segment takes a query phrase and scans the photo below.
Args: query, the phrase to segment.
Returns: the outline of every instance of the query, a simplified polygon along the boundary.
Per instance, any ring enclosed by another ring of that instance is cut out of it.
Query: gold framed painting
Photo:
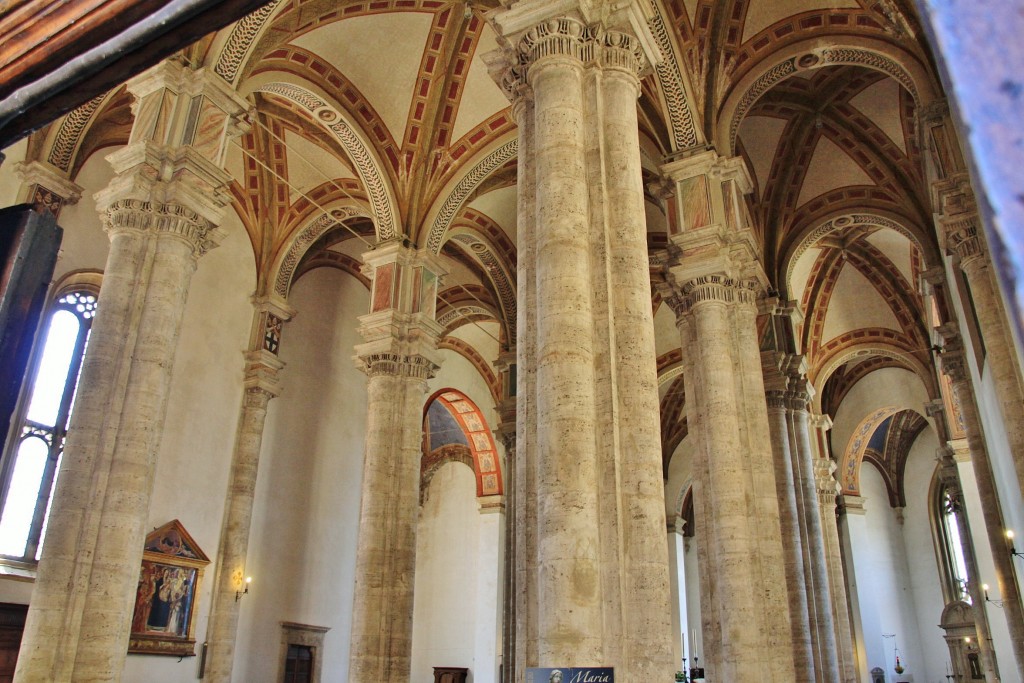
[[[129,653],[160,654],[178,656],[195,656],[194,628],[196,619],[196,601],[205,566],[209,564],[209,559],[196,544],[178,520],[173,520],[147,535],[132,617]]]

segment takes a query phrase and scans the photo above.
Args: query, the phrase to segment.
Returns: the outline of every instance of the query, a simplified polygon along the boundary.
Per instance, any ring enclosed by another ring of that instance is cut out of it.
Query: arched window
[[[31,375],[19,406],[17,428],[12,430],[5,448],[2,473],[3,504],[0,516],[0,556],[33,564],[38,559],[44,536],[49,509],[72,409],[80,371],[97,305],[97,288],[90,284],[59,288],[57,298],[50,307],[40,330]]]
[[[947,599],[947,603],[960,600],[971,603],[967,585],[968,577],[962,544],[960,524],[962,519],[961,510],[962,501],[959,495],[944,484],[938,487],[936,499],[937,507],[935,518],[937,525],[936,534],[940,559],[940,568],[943,579],[943,586]]]

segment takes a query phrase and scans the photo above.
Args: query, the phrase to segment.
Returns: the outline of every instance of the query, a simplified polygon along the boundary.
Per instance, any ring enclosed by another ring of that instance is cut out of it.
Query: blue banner
[[[610,667],[556,667],[552,668],[526,668],[524,683],[614,683],[614,669]]]

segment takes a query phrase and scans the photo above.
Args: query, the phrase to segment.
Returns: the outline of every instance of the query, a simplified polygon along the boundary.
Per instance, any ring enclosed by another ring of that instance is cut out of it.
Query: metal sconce
[[[989,587],[988,584],[982,584],[984,596],[985,601],[992,604],[996,607],[1001,608],[1003,607],[1004,601],[1002,600],[993,600],[989,598],[988,591]]]
[[[238,602],[243,595],[247,595],[249,592],[249,588],[252,581],[252,576],[247,576],[244,581],[244,589],[242,590],[236,591],[235,601]]]
[[[1024,558],[1024,552],[1020,552],[1016,550],[1014,543],[1015,535],[1013,529],[1008,529],[1004,532],[1010,544],[1010,555],[1017,557]]]

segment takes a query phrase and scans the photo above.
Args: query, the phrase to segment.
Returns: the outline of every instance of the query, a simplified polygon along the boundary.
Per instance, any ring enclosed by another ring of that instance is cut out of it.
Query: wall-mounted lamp
[[[247,576],[244,580],[244,589],[242,590],[236,591],[236,595],[235,599],[237,603],[243,595],[247,595],[249,592],[249,588],[252,581],[252,576]]]
[[[1020,552],[1016,550],[1014,542],[1015,535],[1013,529],[1008,529],[1004,532],[1010,544],[1010,554],[1017,557],[1024,558],[1024,552]]]
[[[993,604],[996,608],[1002,608],[1004,601],[1002,600],[993,600],[989,598],[988,591],[989,587],[988,584],[982,584],[984,594],[984,598],[986,602]],[[969,643],[969,639],[966,641]]]

